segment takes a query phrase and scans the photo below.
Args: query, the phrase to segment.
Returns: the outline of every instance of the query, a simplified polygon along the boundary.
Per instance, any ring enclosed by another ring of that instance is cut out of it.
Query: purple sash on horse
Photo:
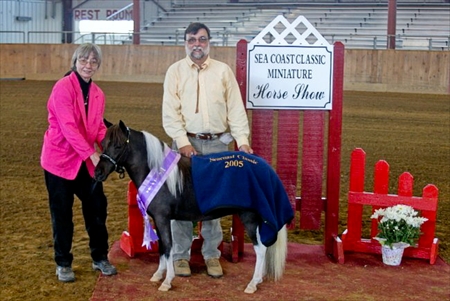
[[[283,185],[278,176],[270,165],[260,157],[242,152],[229,151],[205,156],[193,156],[192,161],[192,171],[194,188],[199,207],[204,215],[223,208],[237,208],[254,209],[262,216],[263,222],[258,226],[262,244],[269,246],[276,241],[278,231],[293,219],[294,213]]]
[[[151,249],[151,242],[157,241],[158,237],[152,228],[146,210],[149,205],[172,171],[177,164],[180,158],[179,154],[173,151],[166,146],[164,152],[165,157],[161,167],[158,170],[152,169],[138,190],[137,203],[145,222],[144,225],[144,231],[143,244],[147,249]]]

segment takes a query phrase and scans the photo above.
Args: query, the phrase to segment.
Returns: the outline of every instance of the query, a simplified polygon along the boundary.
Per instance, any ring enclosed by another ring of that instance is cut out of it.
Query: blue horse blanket
[[[259,213],[263,221],[259,226],[261,241],[265,246],[271,246],[277,239],[277,232],[294,218],[294,213],[283,185],[278,176],[270,165],[260,157],[242,152],[229,151],[209,155],[192,157],[192,172],[194,188],[199,207],[203,214],[207,214],[217,210],[230,207],[239,209],[254,210]]]

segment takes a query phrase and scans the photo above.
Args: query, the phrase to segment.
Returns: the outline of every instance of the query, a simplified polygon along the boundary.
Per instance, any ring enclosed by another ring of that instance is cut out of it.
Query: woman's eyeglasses
[[[99,63],[98,63],[97,59],[91,59],[89,60],[85,58],[78,58],[77,60],[80,64],[84,66],[85,65],[88,63],[90,63],[91,67],[98,67]]]
[[[187,40],[188,44],[194,44],[198,41],[199,43],[204,44],[208,42],[209,41],[208,37],[203,36],[198,39],[198,40],[195,38],[194,37],[190,38]]]

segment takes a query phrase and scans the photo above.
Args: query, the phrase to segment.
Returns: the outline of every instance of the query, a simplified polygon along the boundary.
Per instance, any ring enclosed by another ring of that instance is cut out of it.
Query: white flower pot
[[[392,250],[389,246],[382,245],[382,259],[384,264],[392,266],[399,266],[401,262],[404,251],[405,248],[409,246],[408,244],[398,246],[394,246]]]

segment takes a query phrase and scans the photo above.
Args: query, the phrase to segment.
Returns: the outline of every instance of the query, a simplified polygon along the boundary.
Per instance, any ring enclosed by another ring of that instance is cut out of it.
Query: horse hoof
[[[171,287],[172,286],[167,285],[163,283],[158,289],[160,291],[169,291]]]
[[[162,278],[158,276],[153,275],[150,280],[150,282],[159,282]]]
[[[257,289],[256,286],[249,286],[251,285],[247,286],[247,287],[244,292],[248,294],[252,294],[256,292]]]

